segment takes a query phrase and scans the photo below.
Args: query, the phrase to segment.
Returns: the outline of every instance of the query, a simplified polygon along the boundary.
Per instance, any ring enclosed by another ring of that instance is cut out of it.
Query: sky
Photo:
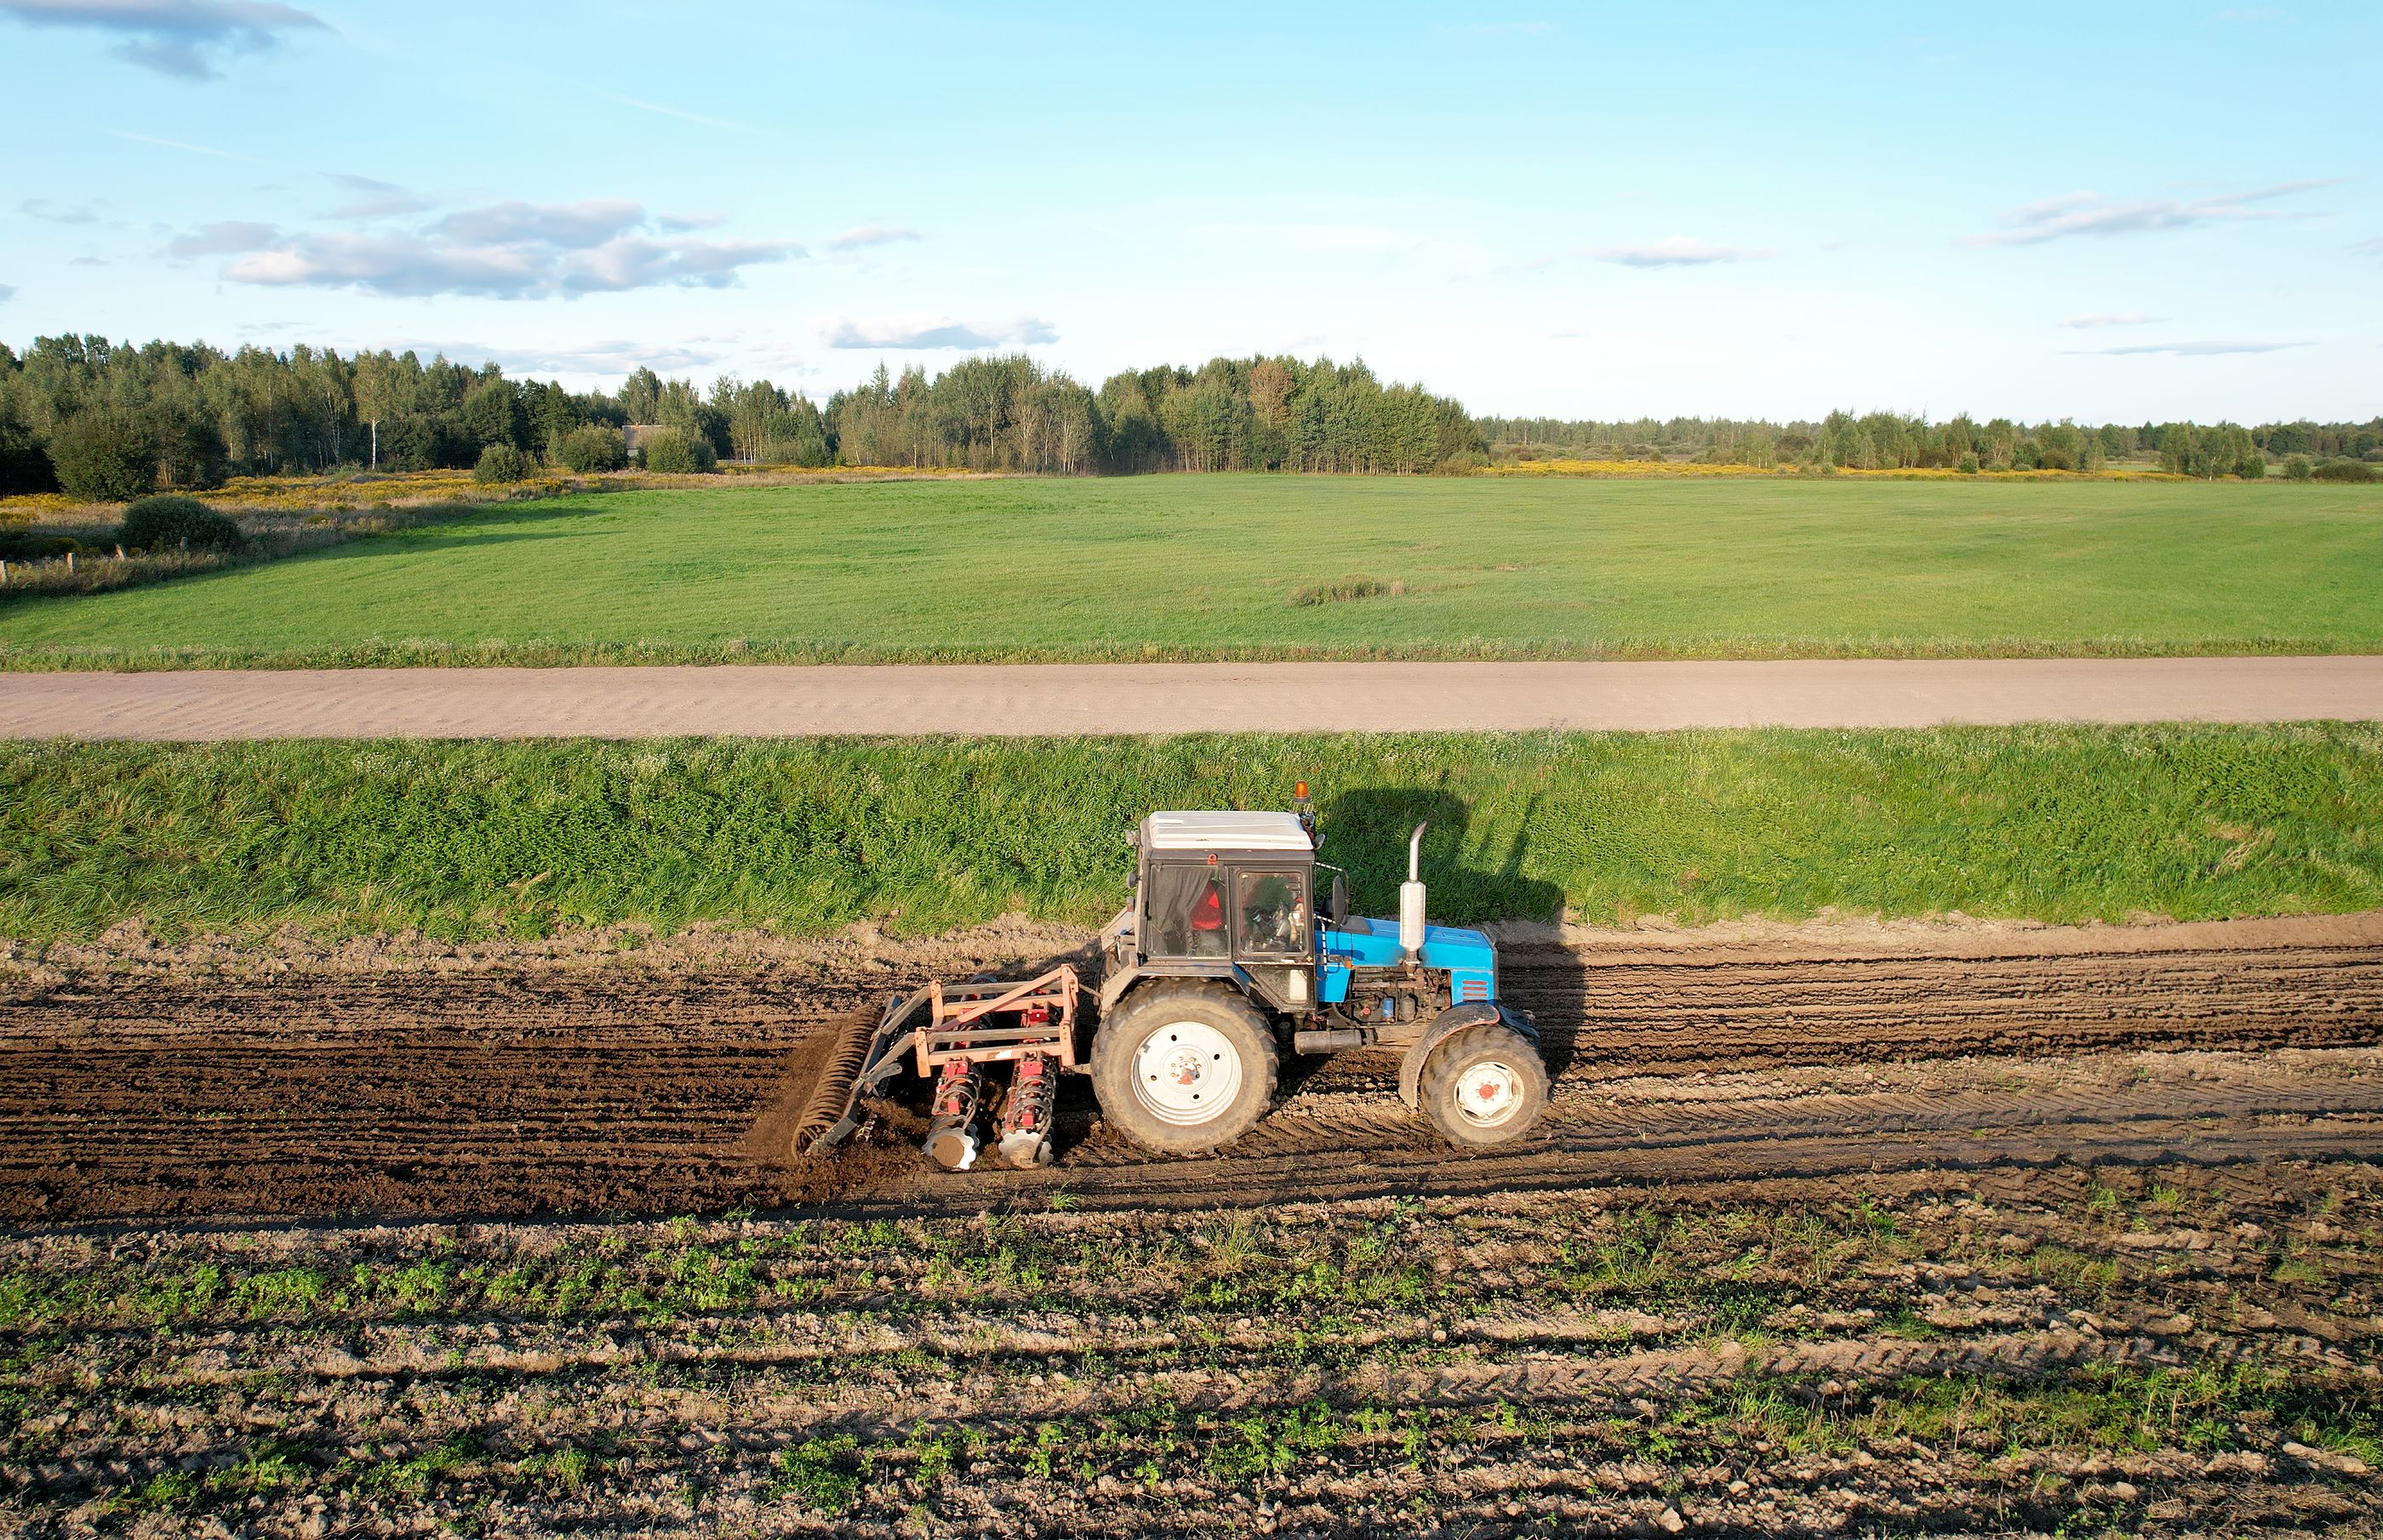
[[[1421,382],[1486,414],[1815,417],[1834,407],[2086,420],[2367,420],[2383,393],[2383,5],[1411,6],[708,5],[183,0],[0,0],[12,146],[0,162],[0,341],[69,332],[267,346],[394,347],[608,388],[639,363],[673,376],[764,377],[821,399],[883,363],[939,369],[971,352],[1020,351],[1092,384],[1117,369],[1266,352],[1364,360],[1386,378]]]

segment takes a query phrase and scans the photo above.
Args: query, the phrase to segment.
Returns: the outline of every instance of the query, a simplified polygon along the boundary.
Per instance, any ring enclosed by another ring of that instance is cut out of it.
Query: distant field
[[[519,503],[289,561],[113,594],[0,602],[0,666],[777,659],[785,660],[1075,659],[1222,657],[1912,656],[2370,650],[2383,647],[2383,488],[2227,484],[1416,479],[1174,475],[638,490]]]

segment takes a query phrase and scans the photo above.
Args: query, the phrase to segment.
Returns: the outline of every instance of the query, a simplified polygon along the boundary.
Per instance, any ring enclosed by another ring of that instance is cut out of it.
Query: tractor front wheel
[[[1129,997],[1116,1016],[1103,1022],[1093,1043],[1092,1068],[1094,1090],[1105,1117],[1134,1143],[1154,1153],[1184,1157],[1207,1152],[1243,1134],[1266,1114],[1277,1087],[1278,1046],[1265,1018],[1240,993],[1209,982],[1151,985]]]
[[[1527,1133],[1544,1111],[1549,1092],[1547,1072],[1537,1048],[1518,1031],[1495,1022],[1457,1029],[1435,1046],[1422,1066],[1417,1082],[1417,1103],[1426,1117],[1453,1144],[1466,1148],[1488,1148],[1511,1142]]]

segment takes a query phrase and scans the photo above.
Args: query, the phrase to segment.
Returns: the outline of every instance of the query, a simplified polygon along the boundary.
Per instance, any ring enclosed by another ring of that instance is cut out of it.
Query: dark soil
[[[1537,1019],[1557,1078],[1544,1138],[1497,1156],[1449,1161],[1395,1100],[1395,1060],[1355,1054],[1314,1067],[1254,1132],[1217,1160],[1154,1166],[1103,1132],[1080,1084],[1065,1099],[1056,1167],[920,1185],[915,1162],[881,1153],[821,1164],[792,1160],[791,1120],[836,1029],[881,1004],[891,971],[881,957],[846,970],[661,976],[634,968],[405,970],[204,979],[96,972],[0,983],[0,1219],[48,1223],[151,1218],[681,1214],[812,1205],[837,1198],[973,1207],[990,1193],[1065,1186],[1089,1202],[1234,1201],[1255,1196],[1491,1189],[1572,1181],[1587,1164],[1658,1178],[1799,1161],[1869,1165],[1917,1135],[1972,1139],[1980,1159],[2180,1130],[2217,1118],[2248,1140],[2276,1140],[2274,1090],[2241,1079],[2199,1084],[2189,1069],[2148,1070],[2158,1089],[2078,1083],[1946,1100],[1943,1085],[1871,1084],[1860,1076],[1950,1058],[2349,1047],[2383,1042],[2383,949],[2264,926],[2258,946],[2144,949],[2123,929],[2097,952],[2065,931],[1937,956],[1905,946],[1871,954],[1511,949],[1501,973],[1510,997]],[[2294,1090],[2293,1115],[2339,1120],[2380,1112],[2370,1081]]]
[[[1468,1160],[1434,1144],[1396,1101],[1394,1058],[1353,1054],[1312,1066],[1253,1133],[1215,1159],[1153,1163],[1115,1139],[1080,1088],[1063,1107],[1061,1163],[1046,1172],[932,1173],[898,1140],[862,1140],[825,1162],[793,1158],[790,1128],[834,1029],[875,1011],[902,969],[873,955],[841,969],[440,967],[196,976],[178,966],[26,971],[0,988],[0,1532],[35,1535],[829,1534],[867,1536],[1549,1535],[2375,1535],[2383,1509],[2383,950],[2315,921],[2234,931],[1902,935],[1872,946],[1671,941],[1508,950],[1504,982],[1540,1022],[1558,1072],[1548,1121],[1525,1144]]]

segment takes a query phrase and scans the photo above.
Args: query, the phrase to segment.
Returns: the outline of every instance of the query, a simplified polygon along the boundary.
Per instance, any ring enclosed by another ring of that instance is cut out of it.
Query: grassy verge
[[[475,644],[401,638],[298,651],[205,646],[15,649],[0,638],[0,672],[36,672],[435,668],[522,668],[785,665],[878,665],[1357,661],[1605,661],[1856,659],[2091,659],[2196,657],[2302,657],[2383,651],[2383,642],[2345,645],[2331,636],[2275,636],[2172,643],[2121,637],[2061,642],[2010,637],[1959,644],[1888,638],[1864,643],[1819,638],[1631,640],[1579,645],[1513,645],[1475,639],[1460,645],[1189,647],[1143,644],[1071,647],[1056,653],[1031,647],[890,647],[835,641],[792,642],[733,638],[704,644],[483,640]]]
[[[1898,918],[1952,912],[2061,921],[2352,911],[2383,905],[2383,728],[2366,725],[1494,735],[1189,736],[1167,739],[589,743],[305,742],[199,745],[28,744],[0,745],[0,933],[33,939],[88,936],[130,918],[169,934],[300,926],[334,934],[416,928],[445,936],[526,934],[625,921],[673,929],[699,921],[812,933],[873,917],[915,932],[1019,912],[1073,922],[1105,918],[1124,893],[1128,832],[1149,807],[1280,806],[1295,778],[1315,783],[1330,858],[1353,869],[1361,908],[1389,913],[1407,830],[1426,818],[1435,915],[1451,920],[1573,916],[1603,924],[1660,913],[1696,922],[1751,915],[1795,919],[1826,908]]]
[[[120,593],[30,599],[0,610],[0,668],[658,661],[1073,660],[1221,658],[1959,657],[2361,651],[2383,647],[2383,488],[2185,483],[1497,478],[1179,476],[830,482],[636,489],[539,498],[283,561]]]

